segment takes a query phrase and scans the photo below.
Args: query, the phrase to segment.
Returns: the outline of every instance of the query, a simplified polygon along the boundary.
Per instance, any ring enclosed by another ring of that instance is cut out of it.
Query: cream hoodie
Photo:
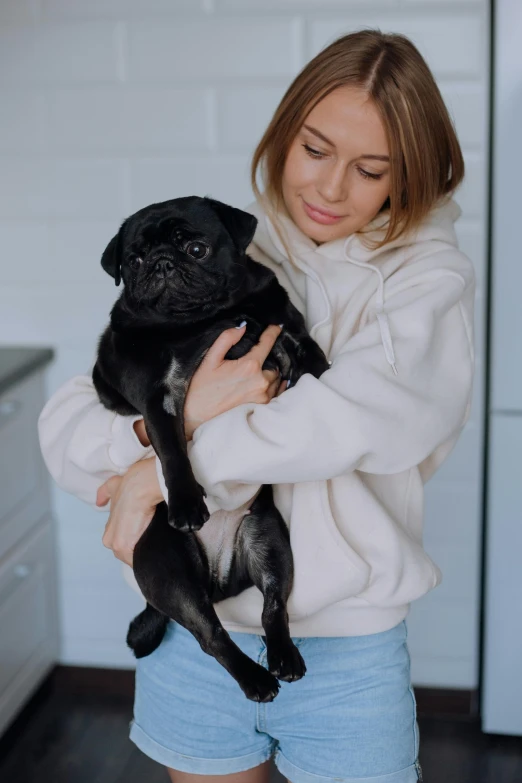
[[[262,483],[273,483],[275,501],[289,527],[295,567],[294,585],[288,604],[292,636],[350,636],[386,631],[406,617],[410,603],[440,583],[441,573],[422,548],[423,486],[451,451],[469,414],[473,372],[473,329],[474,273],[470,261],[458,249],[453,224],[461,210],[452,199],[433,210],[416,233],[372,252],[357,235],[317,245],[284,216],[279,216],[293,256],[290,261],[272,223],[256,201],[246,209],[260,220],[248,253],[272,269],[304,316],[308,329],[332,363],[319,380],[306,373],[294,386],[267,404],[243,404],[197,427],[188,450],[195,476],[205,489],[212,517],[204,526],[232,524]],[[137,417],[121,417],[101,407],[89,376],[78,376],[61,387],[46,405],[39,419],[40,442],[46,464],[60,487],[94,505],[97,487],[111,475],[124,473],[132,463],[154,453],[140,444],[131,426]],[[261,634],[262,593],[254,586],[215,605],[226,630]],[[383,212],[370,225],[372,239],[383,237],[388,214]],[[126,567],[129,580],[137,587],[130,568]]]

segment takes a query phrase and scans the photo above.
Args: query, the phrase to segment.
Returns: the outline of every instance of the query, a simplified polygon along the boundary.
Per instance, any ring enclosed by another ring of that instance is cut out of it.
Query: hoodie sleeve
[[[393,474],[419,465],[450,439],[456,439],[469,413],[473,373],[473,324],[474,278],[472,264],[455,248],[442,250],[402,267],[386,280],[386,306],[399,375],[394,375],[385,357],[378,323],[370,305],[366,321],[335,357],[332,366],[318,379],[306,373],[296,385],[266,404],[244,404],[213,418],[196,429],[189,452],[194,474],[207,493],[207,499],[225,509],[234,509],[247,501],[262,483],[292,483],[330,479],[354,470],[378,474]]]
[[[133,428],[133,424],[140,416],[121,416],[106,409],[100,402],[89,374],[75,377],[59,388],[46,404],[39,417],[38,427],[41,450],[46,465],[53,478],[61,488],[102,511],[95,505],[97,489],[111,476],[124,474],[132,464],[141,459],[155,455],[153,449],[143,447]]]
[[[38,426],[40,446],[44,461],[51,475],[60,488],[86,502],[96,510],[106,512],[108,508],[96,506],[97,490],[106,480],[115,475],[123,475],[135,462],[156,455],[152,446],[143,447],[136,434],[132,424],[142,416],[121,416],[106,409],[101,403],[94,387],[91,374],[74,377],[59,388],[46,404],[39,417]],[[164,497],[168,499],[160,461],[156,459],[157,474]],[[213,513],[221,508],[215,501],[208,497],[206,501],[209,512]],[[253,490],[248,499],[255,495]]]

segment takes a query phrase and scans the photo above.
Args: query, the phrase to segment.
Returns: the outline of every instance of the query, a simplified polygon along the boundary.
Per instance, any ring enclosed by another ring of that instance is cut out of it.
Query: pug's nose
[[[165,276],[173,270],[174,266],[173,262],[169,259],[164,257],[159,259],[156,263],[155,268],[155,272],[156,276]]]

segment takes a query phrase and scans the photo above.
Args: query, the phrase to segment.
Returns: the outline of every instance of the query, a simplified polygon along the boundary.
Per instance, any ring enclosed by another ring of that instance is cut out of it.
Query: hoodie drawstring
[[[344,245],[344,251],[346,259],[349,263],[361,268],[368,268],[378,275],[379,281],[376,298],[376,315],[379,326],[381,336],[381,340],[387,360],[391,367],[395,375],[398,375],[395,356],[388,318],[387,314],[384,307],[384,279],[382,273],[379,268],[366,262],[358,262],[349,257],[347,250],[347,244],[351,237],[348,237]]]

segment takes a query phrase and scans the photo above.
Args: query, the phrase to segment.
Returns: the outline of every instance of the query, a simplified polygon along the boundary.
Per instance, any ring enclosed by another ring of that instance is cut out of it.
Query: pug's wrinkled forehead
[[[210,246],[227,246],[236,253],[243,255],[252,240],[258,221],[253,215],[208,197],[189,196],[153,204],[139,210],[124,221],[117,235],[111,240],[102,257],[102,266],[115,280],[116,286],[120,283],[122,262],[127,253],[132,252],[140,254],[149,252],[159,245],[170,245],[182,249],[189,241],[205,241]]]
[[[171,242],[175,244],[188,239],[203,238],[216,242],[223,239],[224,233],[224,227],[211,208],[197,210],[197,214],[192,214],[194,209],[181,209],[177,204],[167,203],[156,205],[141,210],[124,224],[125,232],[124,236],[127,243],[132,243],[141,241],[149,245],[154,244]]]
[[[243,252],[251,241],[258,221],[250,214],[223,203],[207,197],[190,196],[150,205],[139,211],[123,224],[130,229],[130,239],[134,240],[141,236],[148,242],[202,238],[212,241],[219,242],[227,239],[232,241],[237,250]]]

